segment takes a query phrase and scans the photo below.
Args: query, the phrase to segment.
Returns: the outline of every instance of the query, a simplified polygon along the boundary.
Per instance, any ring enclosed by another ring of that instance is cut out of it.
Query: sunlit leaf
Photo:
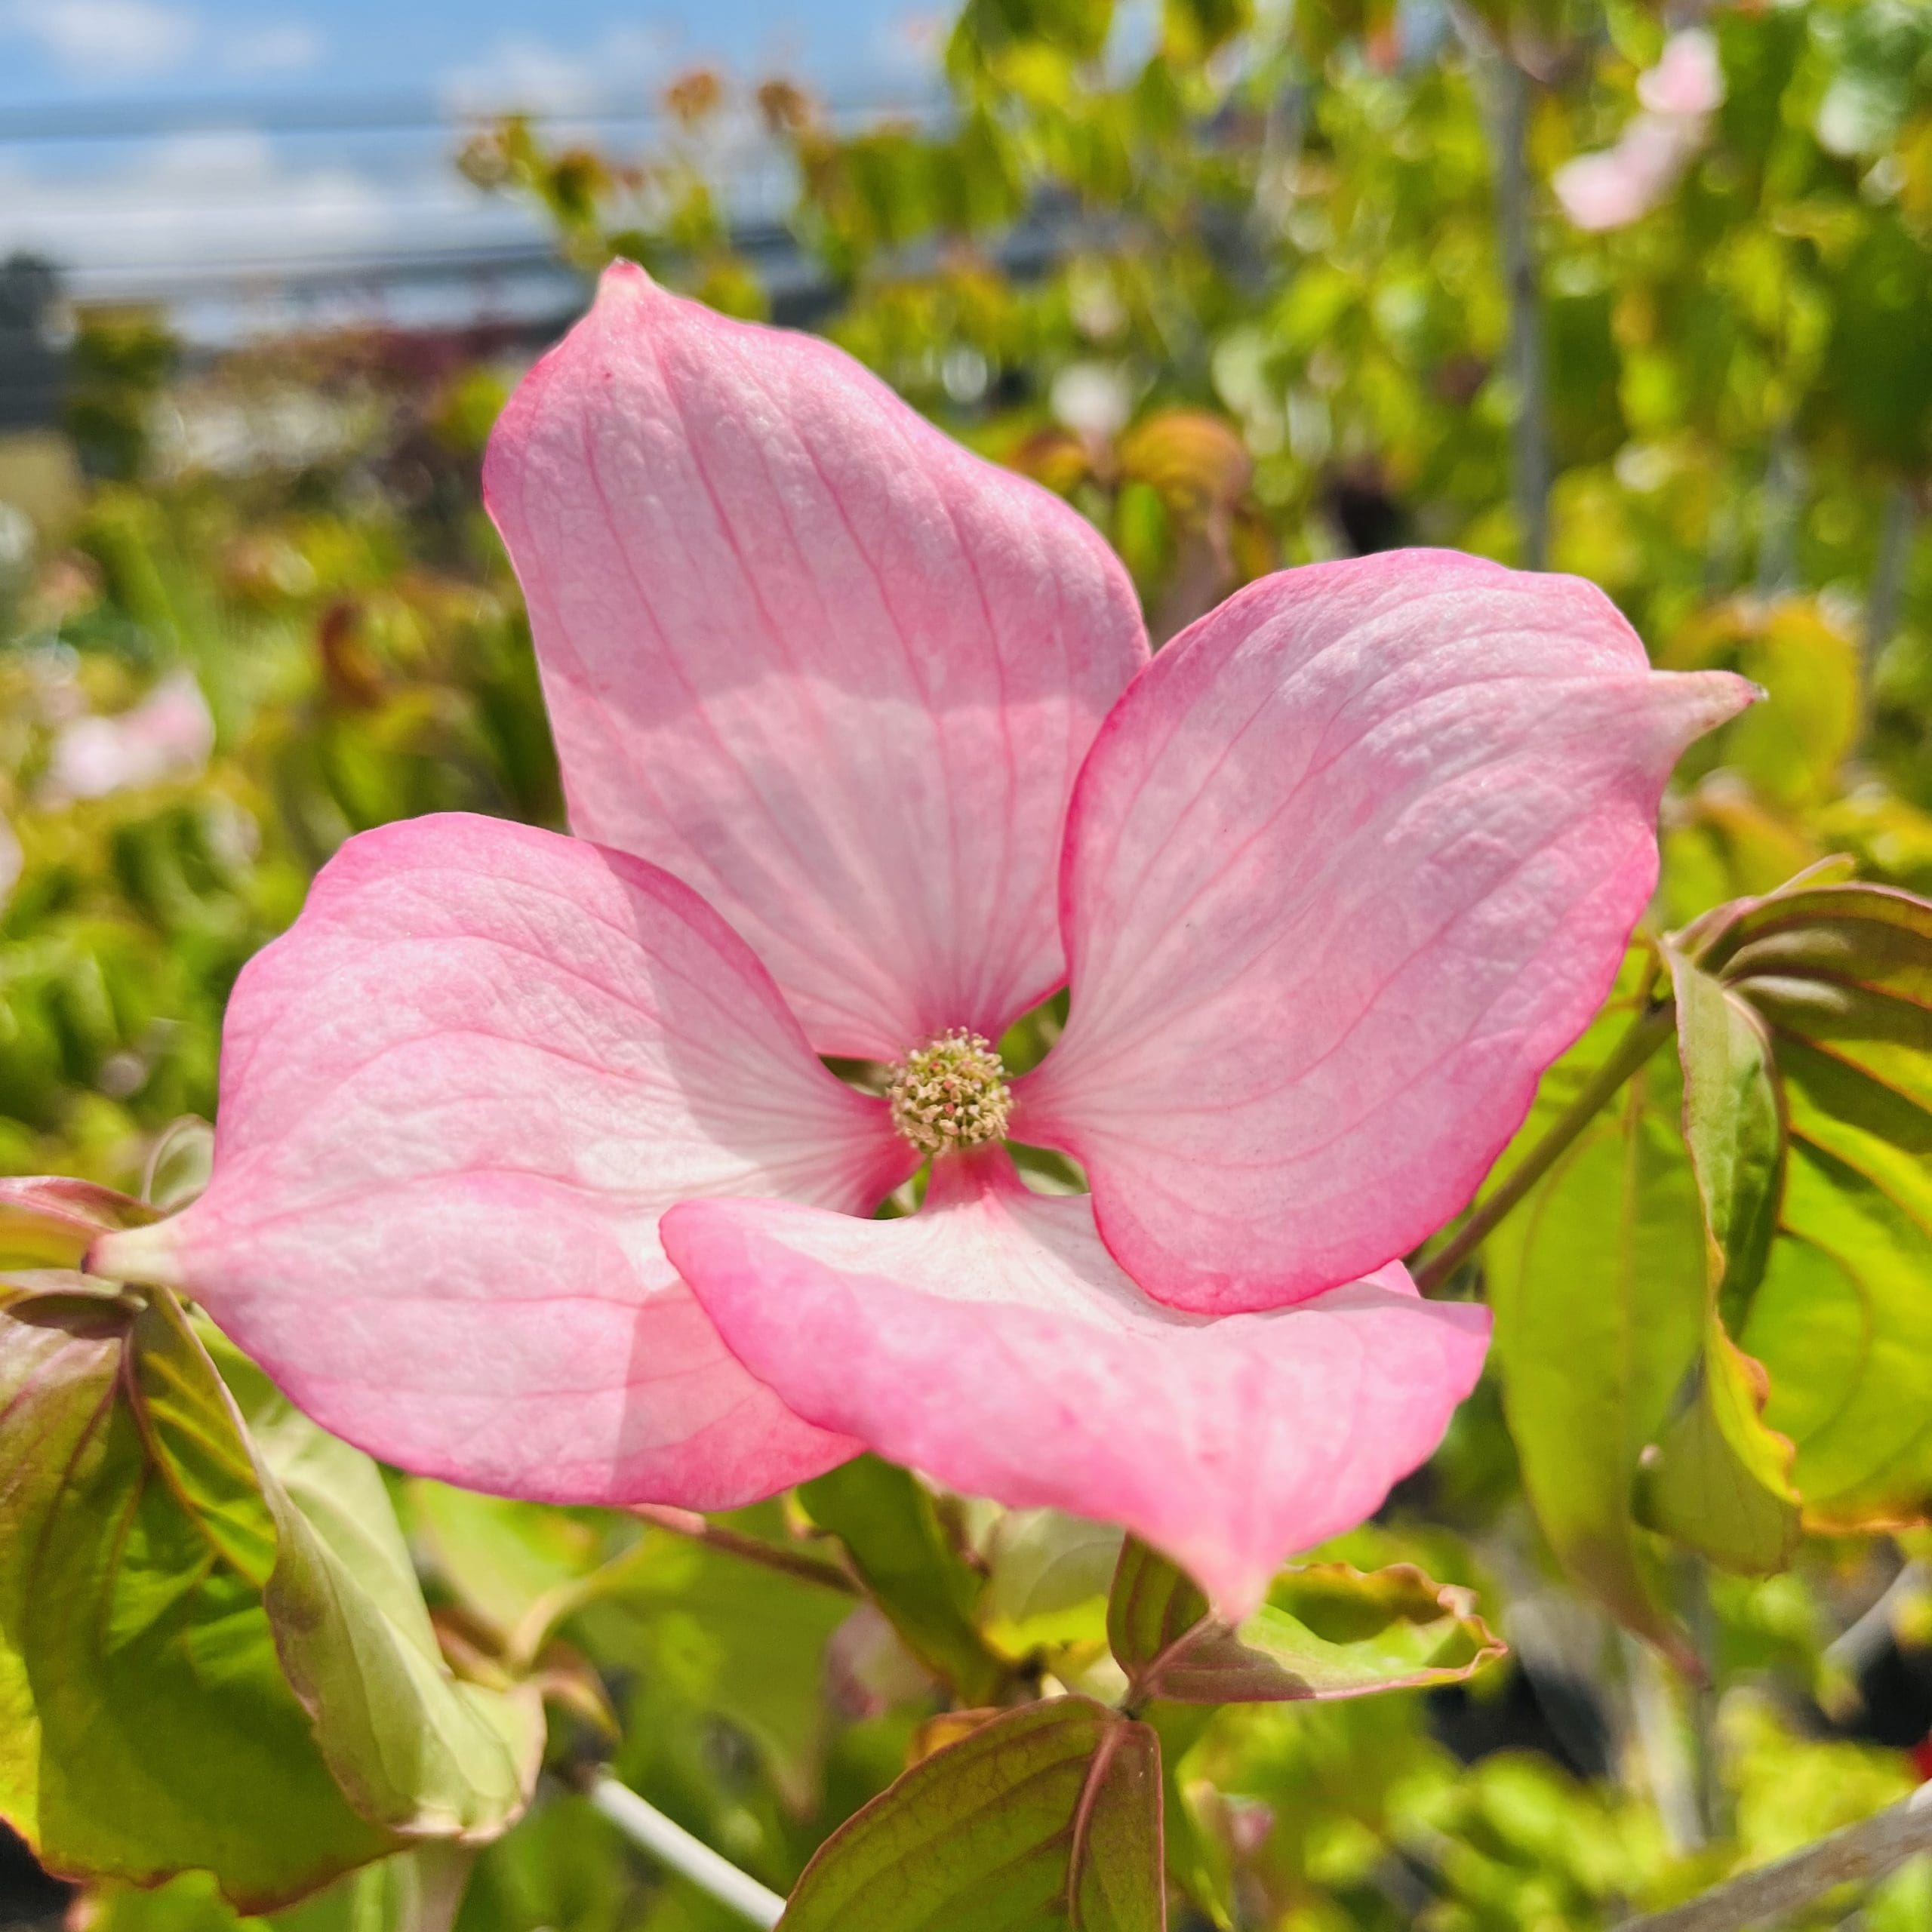
[[[1762,1367],[1737,1348],[1714,1314],[1709,1323],[1694,1394],[1681,1414],[1669,1425],[1641,1472],[1638,1493],[1640,1512],[1649,1526],[1697,1550],[1724,1569],[1746,1574],[1774,1574],[1788,1564],[1801,1537],[1798,1496],[1790,1480],[1794,1445],[1764,1426],[1762,1417],[1770,1385]]]
[[[1131,1538],[1123,1548],[1109,1608],[1109,1638],[1138,1702],[1156,1698],[1192,1703],[1295,1701],[1357,1697],[1463,1680],[1505,1651],[1477,1615],[1470,1592],[1438,1585],[1408,1564],[1367,1573],[1339,1563],[1294,1567],[1278,1574],[1262,1608],[1233,1630],[1211,1622],[1201,1592],[1166,1559]]]
[[[1683,1638],[1659,1595],[1653,1565],[1632,1512],[1632,1488],[1644,1451],[1660,1430],[1703,1340],[1708,1292],[1703,1217],[1691,1169],[1674,1121],[1675,1094],[1656,1094],[1661,1080],[1654,1060],[1561,1154],[1485,1249],[1506,1407],[1528,1494],[1546,1538],[1565,1567],[1629,1626],[1682,1657]]]
[[[1923,1429],[1923,1391],[1932,1384],[1932,1310],[1924,1288],[1932,1272],[1932,904],[1884,888],[1850,884],[1811,886],[1756,901],[1711,922],[1706,964],[1766,1023],[1785,1091],[1792,1149],[1778,1239],[1738,1339],[1770,1377],[1764,1422],[1798,1445],[1791,1475],[1814,1525],[1842,1530],[1921,1521],[1932,1509],[1932,1439]]]
[[[1747,1003],[1676,948],[1666,949],[1675,994],[1678,1048],[1684,1073],[1685,1137],[1703,1203],[1714,1283],[1724,1288],[1727,1300],[1741,1307],[1761,1277],[1775,1229],[1783,1172],[1785,1132],[1765,1025]]]

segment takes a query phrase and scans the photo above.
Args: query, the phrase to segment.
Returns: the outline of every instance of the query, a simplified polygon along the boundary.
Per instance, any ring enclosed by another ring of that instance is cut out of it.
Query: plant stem
[[[1617,1932],[1736,1932],[1771,1921],[1782,1921],[1841,1884],[1872,1884],[1915,1855],[1932,1850],[1932,1786],[1927,1786],[1882,1812],[1774,1863],[1740,1875],[1680,1906],[1625,1921]]]
[[[1917,523],[1917,507],[1912,490],[1903,482],[1894,482],[1887,494],[1872,575],[1867,595],[1861,666],[1861,693],[1869,718],[1872,679],[1879,658],[1898,628],[1906,577]]]
[[[789,1550],[710,1522],[697,1512],[669,1506],[632,1505],[631,1513],[656,1526],[803,1581],[856,1597],[863,1594],[860,1586],[845,1570],[830,1561],[800,1551]]]
[[[1648,1008],[1632,1024],[1609,1056],[1537,1143],[1520,1161],[1498,1187],[1475,1208],[1448,1241],[1430,1256],[1414,1272],[1417,1285],[1425,1295],[1440,1287],[1531,1189],[1611,1097],[1670,1035],[1675,1023],[1675,1001],[1668,999]]]
[[[1755,583],[1756,595],[1766,599],[1785,593],[1792,587],[1798,543],[1804,516],[1804,470],[1798,444],[1790,424],[1782,425],[1774,435],[1760,496],[1759,548]]]
[[[776,1927],[785,1910],[785,1900],[732,1864],[608,1774],[598,1770],[583,1780],[582,1788],[590,1803],[626,1836],[716,1900],[758,1927]]]
[[[1541,570],[1547,560],[1550,470],[1543,330],[1534,228],[1533,189],[1527,147],[1535,84],[1504,45],[1490,60],[1497,223],[1509,321],[1507,353],[1515,397],[1511,426],[1512,489],[1524,568]]]

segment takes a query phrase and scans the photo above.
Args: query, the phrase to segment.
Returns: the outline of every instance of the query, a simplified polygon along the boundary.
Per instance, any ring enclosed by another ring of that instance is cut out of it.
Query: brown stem
[[[1740,1932],[1768,1921],[1783,1920],[1839,1886],[1854,1883],[1869,1886],[1915,1855],[1932,1850],[1932,1786],[1927,1786],[1875,1816],[1771,1865],[1742,1875],[1682,1905],[1623,1922],[1617,1932]]]
[[[1673,1030],[1675,1002],[1668,999],[1648,1008],[1633,1023],[1606,1060],[1542,1138],[1510,1172],[1503,1182],[1475,1208],[1451,1239],[1417,1268],[1414,1279],[1425,1295],[1439,1288],[1525,1196],[1624,1083],[1646,1063]]]
[[[832,1561],[803,1552],[788,1549],[712,1523],[698,1513],[671,1506],[644,1504],[632,1506],[632,1514],[657,1527],[801,1580],[856,1597],[863,1594],[860,1586],[847,1571]]]

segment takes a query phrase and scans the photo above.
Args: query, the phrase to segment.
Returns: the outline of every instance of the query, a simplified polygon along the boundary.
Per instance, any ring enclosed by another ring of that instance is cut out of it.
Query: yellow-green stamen
[[[907,1055],[896,1069],[887,1094],[894,1126],[915,1147],[930,1155],[977,1146],[1004,1137],[1013,1103],[1002,1062],[986,1037],[963,1029],[952,1029],[937,1035]]]

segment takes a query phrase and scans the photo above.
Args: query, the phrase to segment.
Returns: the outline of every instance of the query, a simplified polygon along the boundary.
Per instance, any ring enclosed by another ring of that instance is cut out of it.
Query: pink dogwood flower
[[[952,443],[827,343],[722,319],[619,265],[589,317],[530,374],[496,429],[485,491],[527,594],[575,836],[460,815],[402,823],[353,838],[319,875],[300,919],[242,974],[228,1014],[213,1184],[176,1219],[100,1240],[91,1266],[184,1287],[321,1423],[400,1466],[485,1488],[561,1501],[742,1504],[872,1448],[963,1491],[1125,1524],[1186,1564],[1229,1616],[1252,1607],[1283,1557],[1359,1522],[1429,1453],[1481,1367],[1487,1314],[1419,1298],[1398,1258],[1463,1207],[1524,1113],[1540,1074],[1593,1014],[1655,883],[1657,801],[1681,747],[1750,697],[1728,675],[1662,675],[1600,592],[1447,552],[1409,552],[1288,571],[1248,586],[1151,661],[1131,585],[1101,538],[1068,506]],[[1043,1065],[1011,1081],[989,1042],[1063,984],[1071,1017]],[[1091,1195],[1035,1192],[1001,1143],[1008,1136],[1075,1157]],[[890,1098],[857,1091],[826,1069],[839,1056],[891,1064]],[[931,1189],[915,1214],[870,1218],[930,1155]]]
[[[1572,225],[1587,232],[1605,232],[1629,226],[1660,204],[1709,138],[1710,118],[1724,99],[1724,84],[1716,39],[1706,29],[1690,27],[1674,33],[1665,44],[1657,64],[1639,75],[1635,87],[1641,108],[1611,147],[1575,158],[1557,169],[1552,185]]]

